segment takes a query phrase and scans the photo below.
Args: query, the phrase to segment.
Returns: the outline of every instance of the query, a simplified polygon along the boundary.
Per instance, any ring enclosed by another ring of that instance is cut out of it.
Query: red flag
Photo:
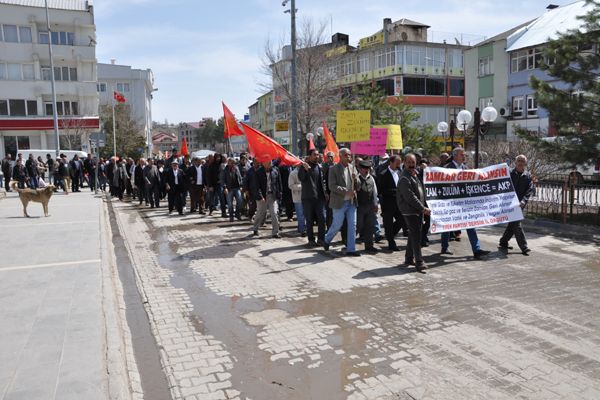
[[[122,103],[126,102],[126,100],[124,96],[119,92],[114,90],[113,95],[114,98],[117,102]]]
[[[337,163],[340,161],[339,153],[339,149],[332,135],[328,129],[325,122],[323,122],[323,133],[326,140],[326,144],[325,155],[329,152],[333,152],[334,154],[334,162]]]
[[[277,159],[280,159],[280,165],[287,166],[294,166],[300,164],[301,160],[286,150],[278,143],[272,139],[260,132],[241,122],[241,124],[245,132],[250,154],[259,162],[270,161]]]
[[[314,142],[312,137],[310,137],[309,140],[309,151],[311,150],[315,150],[315,147]]]
[[[224,103],[222,102],[224,113],[224,123],[225,127],[224,132],[224,137],[229,138],[232,136],[239,136],[244,135],[244,131],[240,127],[237,122],[234,115]]]
[[[189,155],[189,151],[188,150],[186,138],[184,137],[182,141],[181,149],[180,151],[181,155],[185,156]]]

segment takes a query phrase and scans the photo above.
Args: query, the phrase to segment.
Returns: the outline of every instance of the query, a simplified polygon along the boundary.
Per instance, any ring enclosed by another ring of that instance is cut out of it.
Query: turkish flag
[[[325,156],[330,151],[334,153],[334,162],[337,163],[340,161],[339,153],[339,149],[332,135],[328,129],[325,122],[323,122],[323,132],[326,142]]]
[[[124,96],[119,92],[118,91],[114,91],[113,96],[114,98],[117,102],[122,103],[126,102],[126,100]]]
[[[259,162],[270,161],[277,159],[280,159],[280,165],[287,166],[293,166],[301,164],[301,160],[286,150],[278,143],[269,137],[245,124],[241,123],[242,126],[245,132],[250,154]]]
[[[229,138],[232,136],[240,136],[244,135],[244,131],[240,127],[237,122],[234,115],[224,103],[222,102],[224,113],[224,137]]]
[[[188,150],[186,138],[184,137],[182,141],[181,149],[180,151],[181,155],[185,156],[189,155],[189,151]]]

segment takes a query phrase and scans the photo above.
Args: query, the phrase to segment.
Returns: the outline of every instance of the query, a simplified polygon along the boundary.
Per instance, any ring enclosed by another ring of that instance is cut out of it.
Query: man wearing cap
[[[357,231],[364,243],[366,252],[374,253],[378,252],[373,245],[376,219],[376,214],[378,210],[379,203],[376,184],[374,179],[369,172],[373,164],[368,160],[363,160],[358,163],[359,170],[357,194]]]
[[[171,169],[166,171],[165,170],[166,182],[166,189],[168,193],[168,203],[169,215],[176,208],[180,216],[183,215],[183,211],[185,187],[185,177],[182,170],[179,167],[179,162],[174,158],[171,162]]]

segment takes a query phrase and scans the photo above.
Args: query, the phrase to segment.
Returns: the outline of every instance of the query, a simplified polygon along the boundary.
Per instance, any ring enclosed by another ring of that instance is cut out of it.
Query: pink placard
[[[359,155],[383,156],[386,150],[387,138],[388,130],[384,128],[370,128],[370,141],[351,142],[351,153]]]

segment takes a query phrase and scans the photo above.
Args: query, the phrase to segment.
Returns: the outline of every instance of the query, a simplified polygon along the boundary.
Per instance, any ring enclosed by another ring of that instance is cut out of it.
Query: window
[[[6,65],[0,63],[0,80],[3,80],[7,78],[6,67]]]
[[[77,69],[69,67],[54,67],[55,80],[60,81],[77,81]],[[50,67],[44,66],[42,69],[42,80],[51,80],[50,71]]]
[[[479,76],[484,76],[493,74],[493,61],[492,57],[484,57],[479,60]]]
[[[370,54],[361,54],[363,55],[359,55],[358,62],[358,72],[367,72],[370,70],[369,55]]]
[[[522,96],[516,96],[518,97],[513,97],[512,104],[512,116],[515,118],[519,118],[523,116],[523,102],[524,100]]]
[[[71,109],[72,115],[79,115],[78,106],[78,102],[71,102]]]
[[[37,116],[38,114],[37,105],[37,101],[33,100],[27,100],[26,104],[27,108],[27,115],[30,116]]]
[[[117,83],[117,91],[119,92],[123,92],[123,84],[121,83]]]
[[[10,99],[9,104],[10,116],[25,116],[27,115],[26,110],[25,100]]]
[[[33,80],[35,79],[34,66],[33,64],[23,64],[22,67],[23,76],[23,80]]]
[[[406,46],[406,64],[414,66],[422,66],[422,67],[426,66],[426,51],[424,47]]]
[[[21,64],[7,64],[8,78],[10,80],[21,80],[22,76],[21,75]]]
[[[106,83],[101,83],[97,84],[97,91],[100,92],[106,92]]]
[[[0,100],[0,115],[6,116],[9,114],[8,109],[8,101],[6,100]]]
[[[124,83],[124,92],[129,92],[130,90],[130,84],[128,83]],[[353,70],[353,64],[352,60],[349,64],[351,72],[348,73],[350,74],[354,73]]]
[[[23,43],[31,43],[32,41],[32,35],[31,28],[29,27],[24,26],[20,26],[19,29],[20,42]]]
[[[74,45],[75,37],[74,33],[70,32],[50,32],[50,34],[46,31],[39,31],[39,43],[44,44],[48,44],[49,37],[51,40],[53,45]]]
[[[404,87],[403,94],[406,95],[425,95],[425,78],[407,77],[403,77],[403,89]]]
[[[464,79],[450,79],[450,96],[457,96],[461,97],[465,96],[465,83]]]
[[[49,42],[49,33],[46,31],[40,31],[39,34],[38,40],[40,44],[48,44]]]
[[[427,48],[426,51],[427,56],[426,59],[428,66],[440,69],[445,67],[445,50],[442,48]]]
[[[538,106],[535,97],[530,95],[531,96],[527,96],[527,115],[530,116],[537,116],[538,110]]]
[[[479,101],[479,106],[480,110],[482,110],[487,107],[487,106],[492,104],[493,100],[493,98],[489,97],[491,98],[480,98]]]
[[[543,59],[542,50],[541,48],[533,48],[531,49],[522,50],[511,53],[511,72],[514,73],[526,70],[530,70],[539,68]]]
[[[395,87],[395,81],[392,79],[385,79],[376,82],[379,87],[383,88],[384,91],[387,96],[392,96],[394,95]]]
[[[17,25],[3,25],[3,31],[4,41],[7,42],[12,42],[17,43],[18,41]]]
[[[49,81],[51,80],[51,71],[50,67],[41,67],[41,76],[42,80]]]
[[[456,49],[454,49],[449,51],[449,60],[450,68],[463,68],[463,61],[464,63],[463,57],[462,50]]]
[[[354,61],[352,57],[348,57],[345,59],[341,60],[339,72],[340,72],[340,77],[354,74]],[[124,82],[123,87],[124,91],[127,92],[129,91],[129,84]]]
[[[57,111],[57,115],[61,116],[63,115],[67,116],[68,115],[79,115],[78,102],[72,101],[58,101],[56,104]],[[52,108],[52,103],[48,101],[45,105],[45,115],[49,116],[53,115]]]
[[[29,136],[18,136],[17,139],[17,145],[19,150],[28,150],[30,149],[30,145]]]
[[[445,95],[445,85],[444,78],[427,78],[426,81],[426,95],[438,96],[442,96]]]

